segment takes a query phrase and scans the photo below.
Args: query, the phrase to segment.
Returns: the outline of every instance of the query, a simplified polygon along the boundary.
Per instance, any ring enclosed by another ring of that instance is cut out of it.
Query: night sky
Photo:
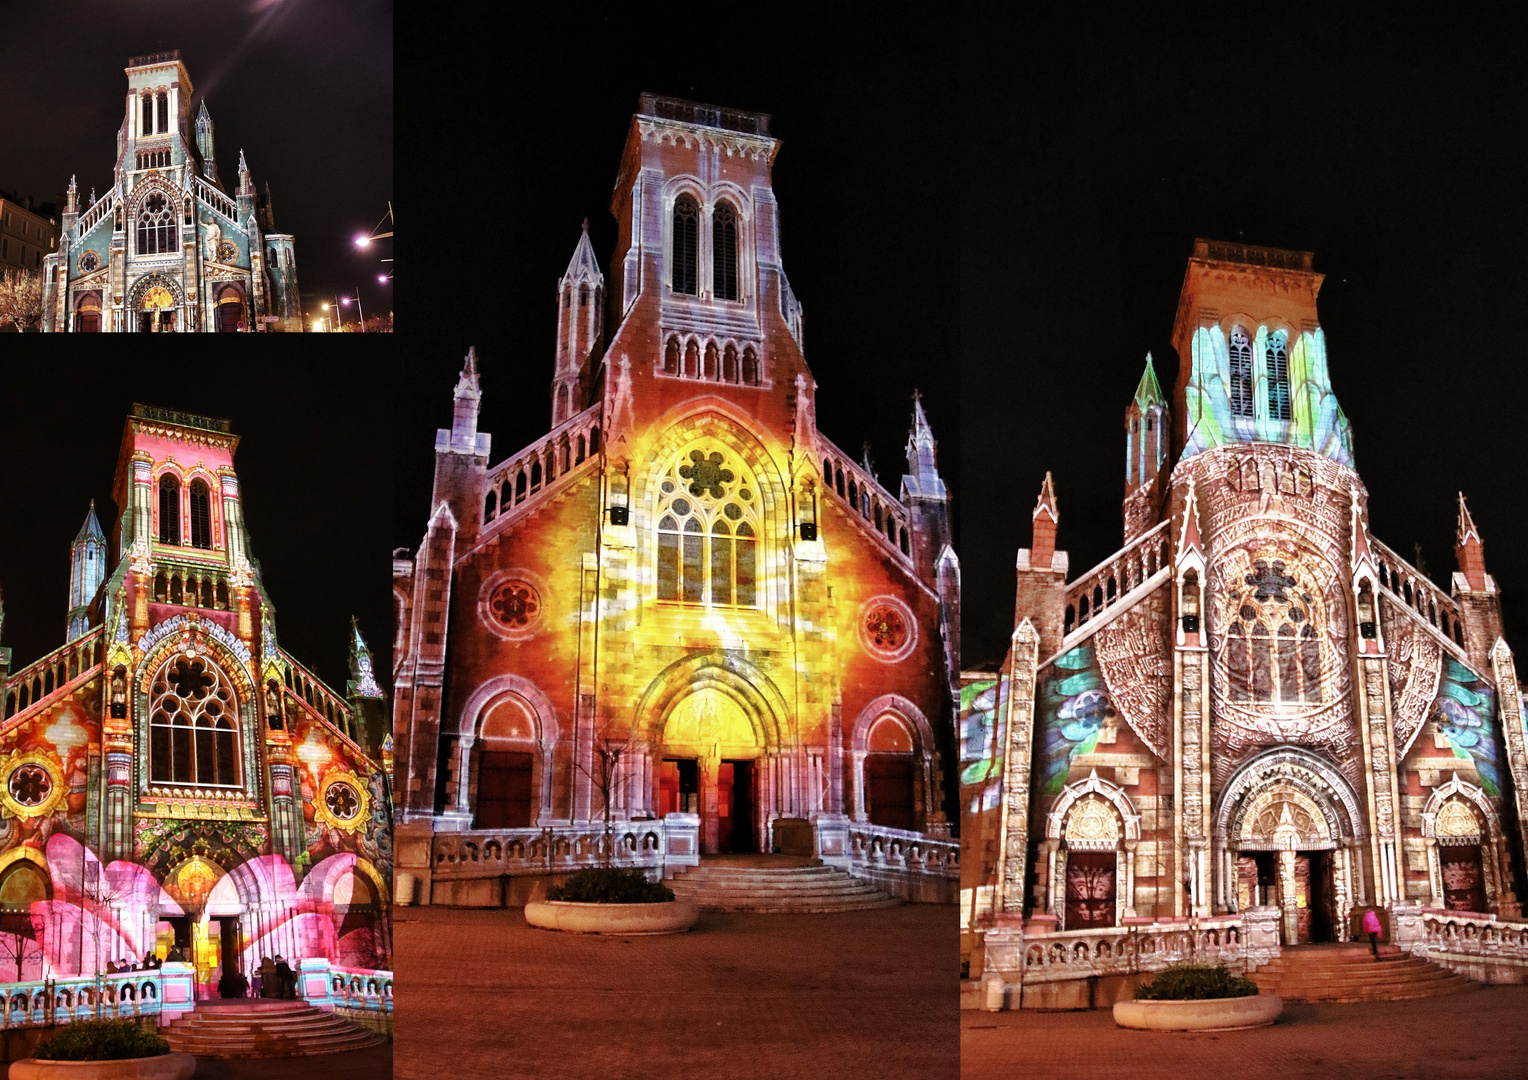
[[[494,464],[548,431],[556,327],[555,288],[588,217],[594,250],[608,279],[616,225],[608,207],[629,124],[643,90],[772,114],[772,133],[783,141],[773,171],[785,272],[805,311],[805,356],[819,384],[817,414],[820,430],[856,458],[867,439],[883,486],[898,492],[914,388],[922,389],[946,481],[959,499],[956,81],[952,26],[887,22],[877,14],[829,26],[750,14],[734,23],[715,11],[683,19],[683,50],[663,45],[678,28],[639,5],[600,18],[573,7],[564,21],[533,21],[515,8],[504,36],[482,34],[481,13],[473,7],[441,7],[400,41],[400,68],[432,71],[431,93],[401,102],[412,153],[400,163],[407,187],[427,190],[439,183],[438,161],[448,157],[464,169],[440,198],[465,199],[473,212],[451,244],[462,245],[447,274],[406,280],[403,304],[424,332],[401,356],[396,382],[400,424],[395,459],[396,545],[415,548],[427,524],[435,429],[450,424],[452,388],[469,344],[476,346],[485,390],[480,429],[492,433]],[[445,67],[430,59],[444,52],[455,59]]]
[[[92,187],[100,195],[111,187],[116,133],[124,117],[128,57],[178,49],[193,85],[192,117],[205,97],[214,128],[218,173],[230,195],[237,187],[239,150],[243,149],[257,189],[269,183],[277,230],[293,234],[304,313],[318,312],[323,299],[358,288],[366,315],[391,311],[391,285],[378,284],[378,273],[390,272],[390,240],[364,254],[353,243],[355,235],[372,233],[392,197],[392,4],[386,0],[234,0],[220,3],[171,0],[60,0],[54,3],[7,7],[6,31],[0,34],[0,98],[5,102],[7,122],[0,160],[0,190],[56,203],[60,214],[71,174],[77,177],[82,209]]]
[[[963,505],[964,661],[967,667],[1002,657],[1012,625],[1015,548],[1029,544],[1031,512],[1046,469],[1054,472],[1060,512],[1059,547],[1069,551],[1074,578],[1119,548],[1124,474],[1124,415],[1150,350],[1164,390],[1175,384],[1178,360],[1169,343],[1179,290],[1195,236],[1312,251],[1326,279],[1318,300],[1335,391],[1350,421],[1375,535],[1409,560],[1419,542],[1432,579],[1448,590],[1458,490],[1463,489],[1484,539],[1487,568],[1501,585],[1508,629],[1528,625],[1528,533],[1521,525],[1523,340],[1528,281],[1524,24],[1478,17],[1435,24],[1354,16],[1350,24],[1285,11],[1261,21],[1178,16],[1159,6],[1147,15],[1102,17],[1069,26],[1025,25],[1023,34],[972,25],[963,41],[961,156],[961,405],[967,498]]]
[[[8,354],[0,364],[0,582],[7,614],[0,644],[12,648],[15,671],[64,644],[69,578],[69,546],[84,521],[92,498],[107,538],[112,538],[118,510],[110,495],[126,418],[134,401],[231,420],[240,442],[234,458],[253,555],[261,562],[264,585],[276,608],[278,642],[343,696],[348,675],[349,618],[354,614],[377,658],[376,674],[386,687],[390,677],[391,617],[386,541],[391,512],[386,474],[374,465],[386,457],[389,405],[384,381],[368,378],[377,360],[332,359],[317,347],[303,358],[209,365],[204,359],[126,361],[116,349],[103,361],[59,355],[21,364]]]

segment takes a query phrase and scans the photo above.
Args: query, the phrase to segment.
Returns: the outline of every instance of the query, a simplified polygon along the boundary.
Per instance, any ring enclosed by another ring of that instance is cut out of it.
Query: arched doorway
[[[1241,911],[1253,906],[1276,906],[1280,909],[1282,940],[1287,945],[1347,939],[1347,925],[1357,898],[1364,895],[1361,820],[1357,799],[1345,778],[1334,767],[1297,748],[1283,748],[1260,755],[1240,768],[1223,790],[1216,820],[1215,841],[1221,855],[1217,862],[1216,909]]]
[[[1499,849],[1500,826],[1498,818],[1481,789],[1455,776],[1449,782],[1433,792],[1422,814],[1422,832],[1428,846],[1428,866],[1433,905],[1457,911],[1490,914],[1497,908],[1501,868]]]
[[[894,713],[885,713],[872,724],[867,740],[864,774],[866,810],[870,823],[898,829],[911,830],[917,829],[916,766],[913,733],[904,721]]]
[[[1059,917],[1059,929],[1070,930],[1115,926],[1122,918],[1134,914],[1134,850],[1139,839],[1139,816],[1122,788],[1098,777],[1095,770],[1087,779],[1068,784],[1056,799],[1046,819],[1046,907]]]
[[[224,284],[218,288],[214,305],[214,328],[216,332],[235,332],[239,330],[244,318],[244,305],[242,288],[234,284]]]
[[[52,883],[46,868],[27,858],[19,858],[0,871],[0,981],[19,981],[42,976],[43,954],[37,938],[31,914],[33,904],[45,903],[52,898]]]
[[[666,716],[654,755],[657,763],[655,793],[659,810],[698,813],[701,819],[701,843],[704,854],[758,852],[762,830],[760,778],[757,766],[762,750],[753,724],[741,705],[723,690],[709,687],[694,691],[678,701]]]
[[[535,821],[535,793],[534,774],[537,742],[535,720],[527,703],[519,695],[507,694],[490,706],[482,719],[474,745],[469,778],[474,814],[474,827],[483,829],[529,828]]]
[[[101,332],[101,293],[94,291],[81,294],[77,301],[75,315],[75,332]]]
[[[154,285],[145,291],[141,300],[138,311],[140,332],[170,332],[176,329],[176,306],[174,297],[168,289],[160,285]]]

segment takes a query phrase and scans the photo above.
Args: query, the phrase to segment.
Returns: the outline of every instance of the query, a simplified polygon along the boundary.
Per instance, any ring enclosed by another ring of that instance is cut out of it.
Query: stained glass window
[[[660,483],[657,537],[657,596],[661,600],[726,607],[756,607],[759,522],[756,486],[743,468],[721,449],[695,448],[679,456]]]

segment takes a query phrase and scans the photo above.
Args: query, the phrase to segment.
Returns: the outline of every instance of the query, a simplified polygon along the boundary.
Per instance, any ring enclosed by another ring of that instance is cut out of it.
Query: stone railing
[[[301,961],[299,982],[304,1000],[326,1011],[332,1010],[364,1023],[369,1018],[390,1017],[393,1010],[393,975],[392,971],[344,966],[322,958],[306,958]]]
[[[1378,568],[1378,574],[1381,586],[1403,605],[1409,608],[1436,631],[1453,653],[1460,658],[1465,658],[1463,619],[1456,601],[1423,574],[1382,543],[1371,538],[1371,545]]]
[[[1067,586],[1064,622],[1064,633],[1069,637],[1086,629],[1107,610],[1144,586],[1154,587],[1171,574],[1168,528],[1170,522],[1164,521],[1134,540]],[[1070,643],[1064,643],[1063,648],[1070,647]]]
[[[111,192],[98,198],[94,204],[82,214],[77,223],[76,239],[83,239],[115,205],[115,198]]]
[[[568,419],[531,445],[489,470],[484,489],[483,524],[486,531],[490,523],[508,521],[526,508],[538,502],[555,488],[561,488],[565,479],[598,456],[601,436],[602,406],[597,404]]]
[[[1492,983],[1528,983],[1528,921],[1500,919],[1494,915],[1416,906],[1398,906],[1392,909],[1393,940],[1404,950],[1415,956],[1432,961],[1481,982]]]
[[[307,668],[282,650],[278,650],[279,661],[284,667],[286,689],[299,704],[304,704],[330,727],[346,738],[357,749],[361,749],[356,741],[355,719],[350,705]]]
[[[566,873],[579,869],[605,865],[606,832],[603,823],[594,823],[536,828],[485,830],[436,833],[433,840],[432,875],[435,880],[464,879]],[[698,861],[698,816],[686,814],[671,814],[662,819],[611,822],[609,865],[625,868],[660,869],[667,865],[696,865]]]
[[[1026,983],[1159,971],[1178,963],[1222,964],[1239,972],[1246,969],[1245,930],[1242,916],[1237,915],[1091,930],[1063,931],[1024,938],[1022,981]]]
[[[188,965],[168,963],[161,969],[116,974],[71,976],[0,984],[0,1028],[41,1027],[90,1018],[172,1017],[194,1006],[193,969]]]
[[[839,502],[852,510],[876,536],[885,551],[904,565],[911,565],[908,510],[870,474],[819,432],[817,436],[823,452],[824,490],[833,494]]]
[[[239,225],[237,204],[200,176],[194,177],[196,194],[203,203],[217,212],[234,225]]]
[[[97,674],[96,667],[101,661],[104,633],[100,626],[50,653],[27,667],[10,675],[4,682],[4,715],[6,723],[23,714],[32,713],[58,696],[72,692],[81,684]]]
[[[960,873],[958,841],[926,836],[917,832],[857,822],[848,826],[848,871],[852,876],[872,881],[885,890],[905,899],[926,902],[954,902],[958,900]]]

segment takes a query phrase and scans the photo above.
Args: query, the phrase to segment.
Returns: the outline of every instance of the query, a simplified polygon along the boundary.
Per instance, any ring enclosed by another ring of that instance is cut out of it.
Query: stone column
[[[1021,919],[1025,906],[1028,848],[1029,800],[1035,684],[1038,660],[1039,633],[1026,617],[1015,630],[1011,642],[1009,703],[1003,785],[1003,808],[994,909],[995,914]]]
[[[1291,850],[1282,850],[1278,852],[1279,896],[1284,945],[1293,945],[1298,943],[1298,925],[1297,886],[1295,875],[1295,852]]]

